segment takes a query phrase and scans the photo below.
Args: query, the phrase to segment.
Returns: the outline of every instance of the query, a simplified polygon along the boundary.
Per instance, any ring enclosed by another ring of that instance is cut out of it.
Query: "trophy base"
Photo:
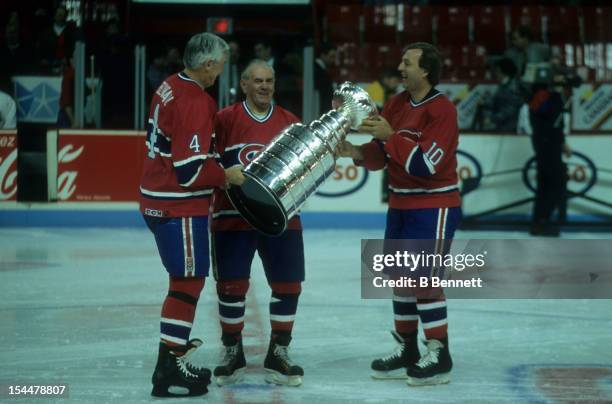
[[[247,173],[243,173],[245,177],[245,182],[240,186],[231,186],[225,191],[228,197],[235,208],[249,224],[259,231],[267,235],[273,236],[277,236],[283,233],[287,226],[288,219],[280,201],[267,187],[256,178],[251,176]]]

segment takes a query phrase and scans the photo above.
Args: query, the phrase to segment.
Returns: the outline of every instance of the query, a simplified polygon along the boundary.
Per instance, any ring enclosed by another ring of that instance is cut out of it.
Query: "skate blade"
[[[264,380],[268,383],[273,384],[290,386],[295,387],[302,385],[302,376],[297,375],[287,376],[280,373],[274,370],[269,369],[265,369],[266,373]]]
[[[172,385],[170,386],[154,385],[152,390],[151,395],[157,397],[179,397],[200,396],[205,394],[209,391],[206,386],[193,386],[190,388],[182,386],[178,386]]]
[[[224,386],[234,384],[239,382],[243,379],[245,370],[245,368],[240,368],[235,370],[233,374],[228,376],[215,376],[215,381],[218,386]]]
[[[379,380],[406,380],[408,377],[406,373],[406,368],[395,369],[397,370],[387,371],[374,371],[371,375],[372,379]]]
[[[421,378],[407,377],[407,382],[406,380],[407,385],[415,387],[424,386],[437,385],[442,384],[446,384],[450,382],[450,373],[439,374],[428,378]]]

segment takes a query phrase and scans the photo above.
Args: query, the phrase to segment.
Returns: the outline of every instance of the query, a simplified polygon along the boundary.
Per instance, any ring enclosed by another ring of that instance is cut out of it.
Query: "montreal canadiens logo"
[[[240,163],[244,166],[248,165],[261,151],[264,147],[264,145],[258,144],[248,144],[243,147],[240,151],[238,155],[238,159]]]

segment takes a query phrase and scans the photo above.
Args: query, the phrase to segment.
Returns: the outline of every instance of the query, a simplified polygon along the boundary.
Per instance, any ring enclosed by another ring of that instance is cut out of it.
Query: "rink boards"
[[[143,223],[137,213],[138,191],[142,162],[145,157],[144,131],[112,131],[50,130],[47,136],[48,203],[26,204],[16,202],[17,180],[17,153],[15,132],[0,132],[0,172],[1,176],[0,201],[0,225],[55,224],[61,223],[95,225],[130,225]],[[463,195],[463,212],[465,217],[491,212],[495,215],[527,218],[531,214],[535,184],[535,164],[530,136],[461,133],[458,154],[458,176]],[[307,222],[316,227],[377,227],[382,226],[387,205],[382,202],[382,171],[369,172],[347,159],[339,159],[335,171],[302,208],[302,213]],[[594,220],[612,213],[612,168],[607,157],[608,151],[612,149],[612,137],[604,135],[581,134],[570,136],[568,141],[574,153],[566,161],[569,177],[568,188],[574,195],[568,202],[568,215],[571,220]],[[348,139],[355,144],[367,142],[369,137],[359,134],[351,134]]]

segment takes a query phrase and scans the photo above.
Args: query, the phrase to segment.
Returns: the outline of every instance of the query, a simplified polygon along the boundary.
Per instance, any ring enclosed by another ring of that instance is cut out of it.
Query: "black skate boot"
[[[433,339],[426,341],[427,351],[417,363],[407,369],[407,384],[411,386],[420,386],[450,383],[450,372],[452,368],[452,360],[449,352],[448,343],[448,337],[440,340]]]
[[[276,338],[270,341],[268,352],[264,362],[264,367],[266,372],[265,381],[269,383],[292,386],[298,386],[302,384],[302,380],[304,373],[302,368],[292,362],[288,355],[288,346],[291,340],[291,335],[279,334]]]
[[[241,339],[236,339],[236,337],[232,335],[233,336],[223,336],[222,340],[225,348],[225,353],[221,364],[214,369],[214,374],[216,382],[219,386],[222,386],[239,382],[243,377],[246,367],[246,363]]]
[[[391,333],[399,345],[394,352],[382,358],[374,360],[371,365],[373,371],[372,378],[377,379],[407,379],[406,370],[409,366],[413,365],[419,360],[420,356],[417,343],[417,330],[403,337],[397,332],[393,330]]]
[[[167,397],[200,396],[206,394],[208,391],[207,387],[210,383],[211,372],[207,369],[197,367],[188,362],[188,357],[202,344],[202,340],[194,339],[188,342],[186,346],[171,347],[160,342],[158,360],[152,378],[153,389],[151,395],[158,397]],[[182,356],[176,356],[182,354]]]
[[[183,359],[188,370],[193,373],[199,376],[210,379],[211,373],[209,369],[195,366],[188,360],[189,356],[193,354],[202,344],[203,346],[203,340],[197,339],[192,339],[188,341]]]

